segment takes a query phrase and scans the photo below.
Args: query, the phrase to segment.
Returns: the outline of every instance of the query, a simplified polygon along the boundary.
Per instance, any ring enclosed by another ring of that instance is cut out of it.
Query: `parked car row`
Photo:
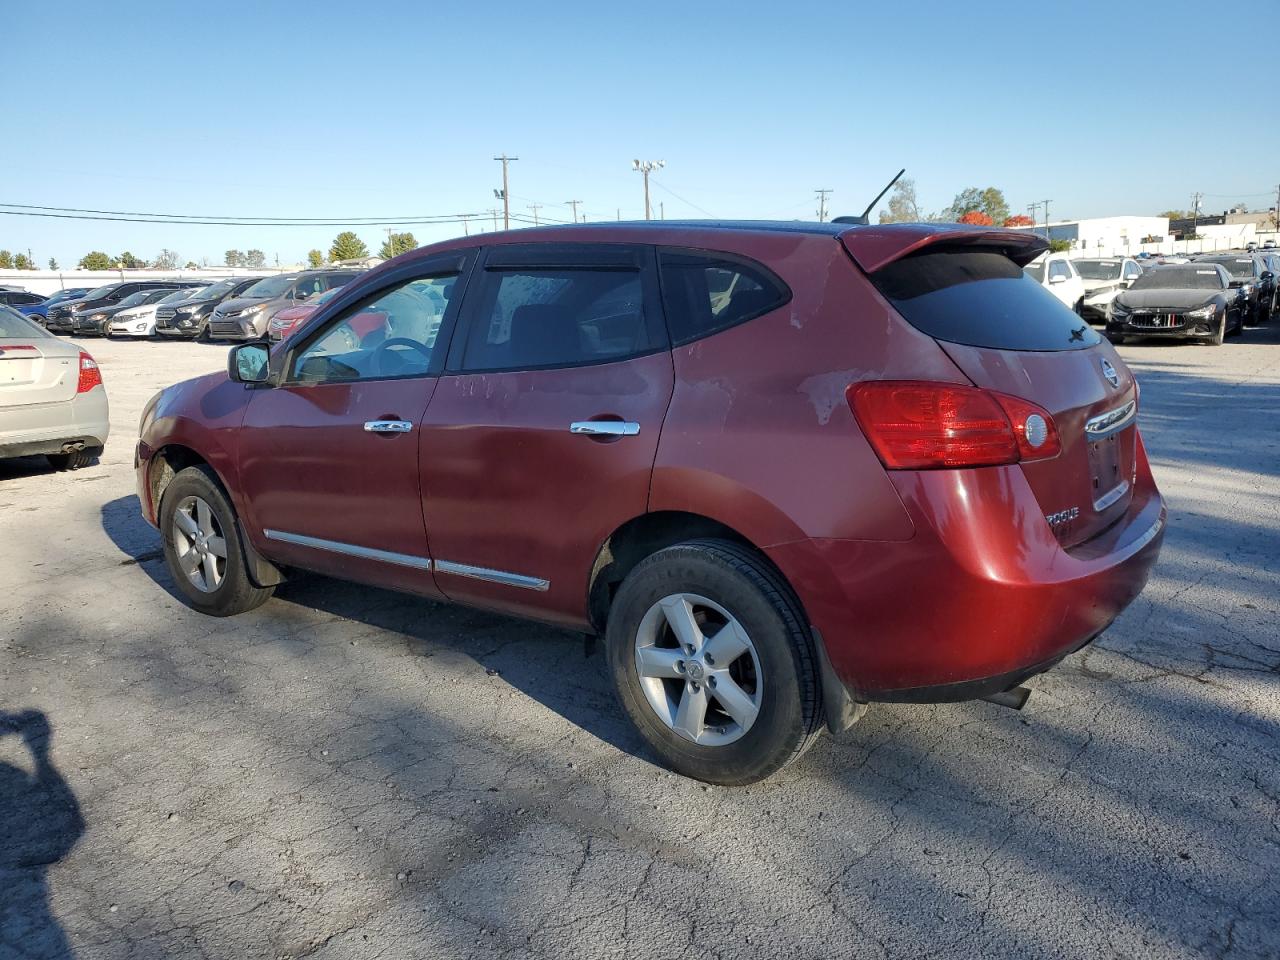
[[[214,282],[207,280],[129,280],[110,283],[94,289],[65,290],[47,299],[21,291],[22,298],[36,298],[36,302],[22,302],[21,309],[52,332],[82,336],[165,337],[195,339],[251,340],[269,336],[276,314],[297,308],[361,275],[359,270],[322,269],[260,277],[234,277]],[[15,291],[0,291],[0,302]]]
[[[1270,319],[1278,310],[1277,278],[1280,274],[1280,253],[1246,251],[1238,253],[1140,258],[1073,258],[1064,253],[1048,254],[1025,268],[1025,272],[1091,324],[1106,326],[1107,335],[1116,343],[1128,337],[1148,336],[1199,339],[1218,344]]]

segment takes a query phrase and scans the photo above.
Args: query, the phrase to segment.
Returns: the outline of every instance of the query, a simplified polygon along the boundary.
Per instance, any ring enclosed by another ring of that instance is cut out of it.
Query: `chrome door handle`
[[[570,424],[570,433],[592,436],[621,437],[638,435],[641,426],[635,422],[613,421],[602,420],[598,421],[578,421]]]
[[[385,434],[401,434],[411,432],[413,426],[412,422],[401,420],[372,420],[364,423],[364,430],[367,432]]]

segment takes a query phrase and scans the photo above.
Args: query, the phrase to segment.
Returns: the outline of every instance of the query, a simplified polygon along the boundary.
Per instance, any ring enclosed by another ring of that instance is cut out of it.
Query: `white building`
[[[1132,256],[1142,252],[1172,252],[1172,239],[1169,234],[1169,220],[1163,217],[1129,216],[1109,217],[1062,221],[1030,227],[1017,228],[1039,233],[1047,232],[1050,240],[1064,240],[1071,244],[1069,252],[1074,256]]]

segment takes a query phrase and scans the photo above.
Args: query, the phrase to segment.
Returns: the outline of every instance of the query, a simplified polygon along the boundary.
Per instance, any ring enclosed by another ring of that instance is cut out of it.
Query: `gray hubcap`
[[[654,604],[641,620],[635,640],[636,668],[646,700],[659,718],[678,735],[702,746],[722,746],[740,739],[753,726],[761,706],[764,679],[756,649],[740,623],[727,610],[707,598],[683,592],[666,597]]]
[[[195,587],[202,592],[211,593],[219,588],[226,575],[227,553],[223,532],[210,506],[201,498],[189,495],[179,502],[173,520],[173,541],[179,567]]]

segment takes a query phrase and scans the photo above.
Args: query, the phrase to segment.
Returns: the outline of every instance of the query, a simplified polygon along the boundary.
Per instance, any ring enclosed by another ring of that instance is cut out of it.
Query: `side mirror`
[[[295,299],[300,301],[308,299],[311,293],[304,291],[297,291],[295,294]]]
[[[1271,271],[1264,271],[1261,275],[1261,279],[1265,281],[1274,279],[1274,273]]]
[[[269,375],[269,348],[265,343],[251,342],[233,347],[228,356],[228,374],[231,381],[249,384],[267,382]]]

